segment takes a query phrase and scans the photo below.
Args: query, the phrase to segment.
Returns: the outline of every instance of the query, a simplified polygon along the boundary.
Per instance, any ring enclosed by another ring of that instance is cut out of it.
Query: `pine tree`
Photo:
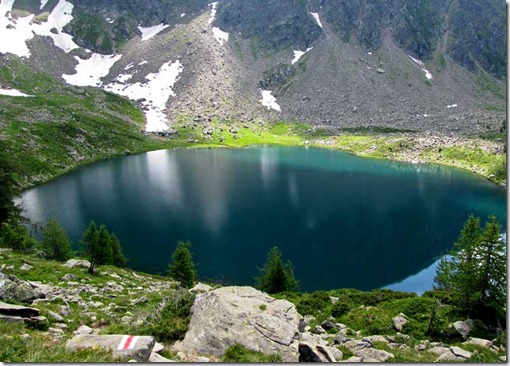
[[[13,174],[14,168],[7,157],[3,144],[0,140],[0,224],[8,221],[11,216],[18,218],[21,211],[19,207],[14,204],[14,199],[19,193]]]
[[[172,255],[172,259],[170,265],[169,263],[168,272],[169,276],[181,283],[181,286],[189,288],[189,287],[193,286],[195,280],[196,274],[195,266],[193,262],[192,254],[190,250],[191,246],[191,242],[186,242],[186,243],[179,241],[175,250]]]
[[[117,237],[113,232],[110,236],[110,241],[112,252],[112,259],[111,264],[117,267],[122,268],[126,267],[127,261],[122,251],[122,250],[120,242]]]
[[[435,288],[447,291],[451,294],[454,301],[463,311],[472,316],[478,317],[482,316],[488,321],[495,321],[494,317],[506,303],[506,263],[505,244],[500,235],[501,228],[495,216],[491,216],[485,226],[483,232],[480,231],[480,219],[471,215],[461,231],[459,238],[449,256],[442,259],[436,273],[435,282]]]
[[[480,259],[479,265],[480,271],[480,277],[477,284],[476,292],[478,295],[477,308],[504,306],[506,303],[506,246],[500,235],[501,227],[498,223],[495,216],[491,216],[488,221],[481,236],[481,242],[475,256]]]
[[[281,254],[277,247],[274,247],[269,250],[266,262],[260,270],[260,277],[255,278],[255,287],[260,290],[264,291],[271,294],[287,291],[299,291],[299,284],[294,275],[293,266],[289,260],[285,265],[283,262]]]
[[[42,234],[42,240],[40,243],[40,245],[45,252],[47,258],[52,259],[59,261],[65,261],[69,259],[72,255],[71,243],[65,230],[60,226],[55,218],[51,218],[43,229]]]

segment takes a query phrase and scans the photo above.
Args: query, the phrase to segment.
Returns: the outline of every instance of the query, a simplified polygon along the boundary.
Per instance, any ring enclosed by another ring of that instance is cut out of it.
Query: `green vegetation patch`
[[[277,354],[266,355],[266,354],[248,349],[239,344],[235,344],[227,349],[221,360],[222,362],[243,363],[264,362],[268,363],[277,362],[282,362],[281,356]]]

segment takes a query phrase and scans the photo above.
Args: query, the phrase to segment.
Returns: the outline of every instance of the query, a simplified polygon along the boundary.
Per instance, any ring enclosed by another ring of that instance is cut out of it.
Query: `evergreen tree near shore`
[[[266,262],[262,268],[260,268],[260,276],[255,279],[255,287],[260,290],[270,294],[273,294],[286,291],[295,292],[299,291],[299,282],[295,277],[293,267],[290,261],[288,261],[284,265],[281,254],[277,247],[274,247],[269,250]]]
[[[72,254],[71,243],[65,230],[60,226],[55,218],[50,218],[42,231],[42,239],[40,243],[40,248],[44,251],[46,258],[61,261],[65,261],[71,258]]]
[[[506,246],[504,241],[501,237],[501,227],[494,216],[490,216],[482,232],[480,225],[480,219],[471,215],[462,229],[458,240],[449,256],[443,257],[437,269],[435,280],[435,288],[446,291],[452,295],[453,300],[467,315],[485,320],[490,323],[497,323],[498,315],[506,305]]]
[[[119,267],[125,267],[126,263],[119,241],[115,235],[108,232],[105,225],[102,225],[98,228],[95,222],[91,220],[89,226],[83,234],[80,242],[83,253],[90,262],[91,264],[89,271],[90,273],[94,273],[96,265],[97,266],[109,264]]]
[[[168,267],[168,272],[169,276],[181,283],[181,286],[188,288],[193,286],[195,280],[196,274],[195,266],[193,262],[192,254],[190,250],[191,246],[190,242],[186,242],[179,241],[175,250],[172,255],[171,262]]]

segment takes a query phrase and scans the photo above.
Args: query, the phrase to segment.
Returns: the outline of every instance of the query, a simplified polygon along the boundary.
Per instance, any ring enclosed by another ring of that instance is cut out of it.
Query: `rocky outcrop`
[[[466,339],[473,328],[474,326],[474,321],[470,319],[468,319],[464,321],[458,321],[454,323],[453,322],[453,327],[457,333],[461,335],[464,339]]]
[[[0,272],[0,300],[20,302],[23,303],[32,303],[34,299],[45,297],[42,293],[29,284],[28,282],[19,280],[16,276],[10,275]]]
[[[301,316],[297,312],[293,304],[285,300],[277,300],[251,287],[223,287],[197,296],[194,303],[189,328],[183,341],[178,343],[174,346],[175,350],[220,357],[228,347],[237,343],[249,349],[269,354],[279,353],[285,362],[294,362],[298,360],[298,329]]]
[[[118,358],[127,359],[132,358],[140,362],[145,362],[149,359],[156,340],[152,337],[146,336],[114,335],[87,335],[81,334],[74,337],[66,343],[66,349],[73,351],[88,349],[100,349],[112,351],[113,358]]]
[[[335,362],[337,361],[328,348],[324,346],[320,345],[315,345],[305,342],[299,342],[299,362]]]
[[[401,331],[403,330],[403,328],[407,322],[407,318],[405,315],[405,314],[400,313],[399,315],[394,318],[393,319],[393,323],[396,330]]]
[[[63,265],[64,267],[69,268],[80,268],[89,269],[91,265],[91,264],[89,261],[85,260],[74,259],[70,259],[64,264]]]

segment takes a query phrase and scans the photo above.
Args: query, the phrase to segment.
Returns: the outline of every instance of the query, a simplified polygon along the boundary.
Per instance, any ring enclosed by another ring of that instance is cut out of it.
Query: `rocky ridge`
[[[107,1],[103,0],[87,1],[72,0],[72,20],[63,27],[62,34],[70,34],[79,47],[67,52],[54,45],[49,37],[35,36],[27,42],[32,56],[23,60],[32,67],[59,77],[74,74],[84,62],[114,62],[105,72],[89,80],[84,75],[79,83],[106,88],[116,83],[121,89],[146,84],[151,75],[157,74],[165,63],[179,61],[182,68],[176,80],[170,83],[172,91],[162,109],[167,127],[172,128],[183,124],[206,124],[211,121],[296,120],[318,125],[339,127],[380,126],[402,129],[461,133],[499,130],[504,118],[504,43],[504,30],[498,19],[504,22],[504,7],[492,2],[481,9],[481,1],[450,1],[442,3],[427,0],[418,4],[406,1],[357,2],[307,1],[299,2],[266,0],[262,3],[226,0],[211,4],[204,1],[186,2]],[[11,13],[15,20],[34,12],[38,22],[44,22],[54,5],[49,3],[41,9],[17,0]],[[276,99],[273,104],[263,105],[262,89]],[[134,97],[146,109],[149,103],[138,95]],[[295,52],[305,53],[295,61]],[[467,27],[461,19],[471,19]],[[143,32],[153,32],[149,38]]]

